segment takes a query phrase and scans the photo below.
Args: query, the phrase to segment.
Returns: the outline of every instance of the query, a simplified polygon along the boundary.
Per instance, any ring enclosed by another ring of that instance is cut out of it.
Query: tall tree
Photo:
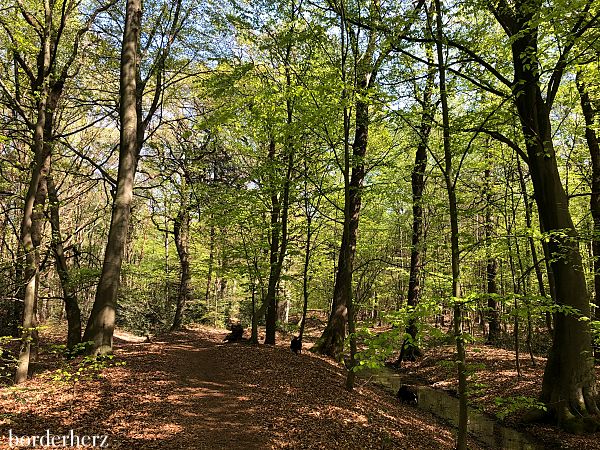
[[[542,229],[547,234],[552,271],[555,277],[556,299],[559,305],[573,308],[577,313],[559,311],[556,315],[553,342],[544,374],[541,398],[559,423],[567,427],[587,416],[599,414],[595,398],[595,381],[589,322],[580,317],[589,317],[590,309],[581,256],[578,246],[577,234],[568,206],[568,200],[561,181],[554,147],[550,112],[568,61],[569,55],[575,43],[597,20],[598,13],[591,13],[592,1],[581,2],[581,7],[571,23],[566,45],[562,47],[559,57],[552,71],[544,98],[541,83],[541,72],[539,48],[540,30],[540,15],[543,8],[542,0],[527,0],[511,5],[502,1],[491,11],[510,39],[514,80],[507,84],[512,88],[527,151],[527,159]]]
[[[112,353],[112,342],[123,258],[129,230],[135,176],[140,155],[150,123],[159,107],[168,81],[165,77],[166,62],[187,18],[187,12],[182,10],[182,0],[178,0],[169,8],[163,8],[153,24],[146,43],[143,54],[147,54],[152,49],[154,36],[159,27],[166,26],[166,32],[160,39],[159,48],[151,59],[142,61],[142,50],[140,44],[142,21],[142,4],[140,0],[127,0],[121,51],[119,103],[120,132],[119,149],[119,164],[108,239],[106,246],[101,274],[97,289],[93,307],[83,337],[83,341],[93,341],[92,352],[97,354]],[[151,79],[154,83],[149,106],[144,116],[143,106],[147,87]],[[142,72],[142,62],[147,63],[149,68],[146,73]]]
[[[332,307],[326,327],[321,336],[313,347],[314,351],[332,356],[339,360],[342,352],[348,317],[348,306],[352,300],[352,276],[362,199],[362,193],[366,172],[365,158],[367,153],[371,115],[370,109],[372,96],[378,85],[376,81],[378,73],[390,54],[408,34],[419,12],[424,4],[424,0],[411,7],[404,18],[381,8],[380,0],[371,0],[366,6],[358,5],[348,5],[332,1],[328,2],[329,6],[339,17],[342,36],[347,35],[347,44],[344,53],[349,51],[352,58],[351,79],[347,81],[344,64],[342,64],[342,81],[343,87],[341,95],[343,107],[349,109],[347,104],[350,100],[354,110],[354,134],[350,152],[343,159],[343,164],[350,162],[349,166],[340,165],[344,180],[344,221],[333,295]],[[344,130],[350,128],[350,118],[344,113]],[[383,25],[386,19],[396,23],[392,27]],[[392,20],[384,16],[388,12],[393,16]],[[347,151],[347,135],[343,146]],[[352,89],[346,87],[350,81]]]
[[[422,108],[420,125],[418,129],[418,142],[416,150],[414,163],[411,174],[412,204],[412,228],[410,262],[407,304],[411,309],[406,331],[410,337],[404,340],[399,358],[395,364],[399,364],[404,360],[413,360],[422,353],[416,343],[418,328],[417,319],[415,315],[415,309],[418,305],[421,294],[421,280],[423,272],[424,224],[423,197],[425,189],[429,139],[434,118],[434,105],[432,97],[435,84],[435,67],[433,57],[433,47],[430,43],[426,43],[427,60],[429,64],[423,95],[420,103]]]
[[[345,138],[345,156],[343,160],[346,165],[342,170],[344,177],[344,217],[342,238],[339,254],[331,311],[327,325],[321,336],[313,348],[316,351],[339,359],[341,354],[346,333],[346,324],[348,317],[348,305],[351,301],[353,260],[355,256],[363,186],[365,174],[365,159],[368,143],[368,134],[370,118],[368,94],[373,87],[381,61],[376,58],[378,31],[374,29],[369,29],[365,48],[361,50],[361,44],[358,37],[359,31],[346,18],[347,12],[342,4],[336,11],[341,21],[342,35],[348,35],[348,46],[351,50],[355,66],[353,84],[359,94],[354,101],[354,137],[351,147],[351,154],[347,151],[348,143]],[[374,19],[377,12],[377,0],[369,2],[369,16]],[[344,128],[347,135],[349,131],[349,118],[346,111],[344,117]],[[346,102],[347,94],[344,87],[341,101]],[[345,77],[346,67],[342,67],[342,76]]]
[[[104,354],[112,352],[117,297],[120,283],[121,268],[129,227],[135,175],[138,159],[138,125],[143,120],[138,114],[137,76],[138,52],[142,13],[141,0],[127,0],[121,55],[120,76],[119,112],[120,122],[119,167],[117,177],[117,189],[114,198],[111,220],[101,276],[97,289],[94,303],[84,335],[84,341],[93,341],[93,353]]]
[[[29,369],[31,342],[35,334],[35,310],[39,287],[39,247],[41,242],[43,211],[47,196],[47,177],[50,170],[52,148],[56,130],[55,114],[67,80],[73,76],[71,69],[77,59],[82,41],[99,14],[109,8],[115,2],[108,2],[91,10],[89,16],[76,27],[71,28],[75,18],[79,13],[78,4],[65,1],[55,3],[45,0],[42,5],[40,19],[19,0],[12,8],[17,25],[23,27],[17,31],[4,17],[0,19],[0,24],[11,41],[16,73],[13,91],[0,79],[0,87],[11,105],[32,133],[31,145],[33,156],[30,181],[25,197],[20,235],[20,243],[24,260],[23,277],[24,281],[23,298],[22,342],[15,379],[18,384],[26,379]],[[24,73],[30,85],[29,97],[34,106],[35,118],[31,120],[22,102],[18,72]],[[34,45],[35,53],[27,55],[29,48],[22,45],[20,34],[24,28],[30,31],[37,41]]]
[[[456,362],[457,369],[459,402],[458,421],[457,450],[467,450],[467,444],[467,385],[467,378],[465,362],[465,347],[463,333],[460,274],[460,259],[459,238],[458,207],[456,195],[456,179],[452,152],[448,98],[446,79],[446,70],[444,55],[444,38],[441,1],[435,0],[436,26],[436,43],[440,98],[442,110],[442,115],[444,162],[442,171],[447,189],[450,221],[451,260],[452,282],[452,298],[453,308],[454,336],[457,351]]]

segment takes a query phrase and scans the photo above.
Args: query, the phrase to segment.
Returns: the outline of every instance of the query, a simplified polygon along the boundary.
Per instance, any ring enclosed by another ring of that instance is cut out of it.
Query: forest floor
[[[519,397],[534,400],[539,397],[546,359],[542,357],[534,357],[534,363],[527,353],[521,355],[520,361],[521,377],[517,373],[514,352],[487,346],[471,344],[467,349],[467,366],[469,373],[469,399],[472,406],[491,416],[497,416],[506,410],[508,405],[517,405]],[[455,348],[449,344],[426,350],[424,357],[414,362],[403,362],[402,367],[396,372],[400,375],[403,384],[424,385],[454,393],[457,389],[457,375],[453,363]],[[567,433],[547,424],[521,424],[522,415],[518,411],[506,415],[504,424],[525,432],[547,449],[600,449],[600,432],[586,435],[576,435]],[[512,399],[517,400],[503,405],[498,405],[497,398]],[[597,365],[597,379],[600,379],[600,369]]]
[[[289,341],[281,339],[279,347],[253,346],[246,343],[223,343],[225,332],[206,328],[195,329],[161,336],[149,341],[122,333],[116,335],[116,361],[126,363],[103,369],[98,379],[81,381],[75,384],[51,380],[62,363],[58,358],[42,349],[35,376],[24,385],[0,389],[0,449],[10,448],[9,436],[38,435],[68,435],[70,431],[79,436],[108,435],[108,448],[133,450],[152,449],[170,450],[189,449],[195,450],[288,448],[301,449],[450,449],[454,447],[454,431],[430,414],[402,404],[379,387],[361,384],[351,393],[343,389],[344,371],[329,360],[307,353],[295,355],[287,347]],[[470,449],[483,448],[471,441]]]

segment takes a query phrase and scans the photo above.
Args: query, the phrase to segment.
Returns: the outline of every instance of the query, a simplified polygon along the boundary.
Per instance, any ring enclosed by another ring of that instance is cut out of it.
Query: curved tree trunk
[[[191,279],[189,255],[189,234],[190,218],[189,209],[186,202],[182,202],[178,215],[175,220],[174,229],[174,238],[180,263],[180,280],[176,305],[176,309],[171,329],[173,331],[182,328],[183,317],[183,313],[186,303],[190,300],[191,294]]]
[[[49,34],[49,12],[46,11],[46,21],[42,38],[42,47],[38,56],[38,61],[36,85],[33,90],[39,97],[37,103],[37,115],[33,137],[33,165],[30,182],[25,198],[20,234],[20,247],[25,259],[23,270],[23,278],[25,285],[23,292],[23,311],[21,341],[21,345],[15,377],[15,384],[23,382],[27,379],[29,369],[31,346],[35,325],[35,308],[38,292],[39,253],[36,244],[36,231],[34,207],[38,193],[40,181],[49,166],[48,146],[44,146],[44,134],[46,127],[49,87],[48,89],[47,76],[51,61],[51,52]]]
[[[325,330],[313,348],[317,352],[331,356],[338,359],[342,353],[348,315],[347,307],[351,290],[353,264],[356,248],[359,219],[361,207],[362,189],[365,173],[365,168],[363,160],[366,153],[368,137],[369,113],[369,108],[367,103],[363,101],[356,101],[356,129],[354,142],[352,146],[353,161],[358,161],[353,167],[349,183],[349,192],[348,199],[350,214],[346,220],[350,223],[345,224],[339,254],[337,272],[334,288],[332,310]]]
[[[546,101],[542,96],[540,81],[541,68],[538,59],[538,34],[537,15],[542,5],[541,0],[528,0],[516,4],[514,8],[502,5],[492,10],[496,18],[510,37],[514,72],[513,93],[525,141],[529,171],[531,175],[541,228],[549,240],[547,248],[554,280],[556,304],[573,309],[576,313],[556,312],[553,340],[543,378],[541,400],[547,405],[549,413],[565,428],[577,427],[585,416],[599,414],[595,399],[596,388],[589,321],[579,319],[590,315],[590,306],[576,232],[568,206],[568,200],[561,181],[552,140],[550,110],[565,66],[559,62],[553,71]]]
[[[339,359],[343,350],[348,314],[348,304],[351,299],[351,291],[353,263],[356,250],[357,236],[365,171],[364,159],[367,151],[369,123],[369,104],[363,100],[357,100],[355,106],[355,133],[352,148],[352,156],[351,175],[346,188],[345,202],[344,227],[338,260],[337,272],[335,281],[332,307],[327,325],[321,336],[313,347],[313,351]],[[373,67],[363,68],[363,73],[359,75],[359,91],[366,91],[375,80],[376,74]],[[369,54],[365,58],[368,62],[373,54]]]
[[[29,370],[31,346],[35,324],[35,305],[38,293],[39,250],[34,244],[34,205],[43,169],[46,163],[48,156],[44,154],[43,133],[46,116],[46,95],[42,94],[38,107],[38,117],[34,134],[34,159],[33,170],[25,200],[24,210],[21,224],[20,243],[25,260],[23,271],[23,278],[25,285],[23,292],[23,310],[21,340],[21,345],[15,377],[15,384],[23,383],[27,378]]]

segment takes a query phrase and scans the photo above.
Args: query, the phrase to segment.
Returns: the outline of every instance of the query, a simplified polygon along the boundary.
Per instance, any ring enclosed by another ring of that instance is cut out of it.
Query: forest
[[[551,448],[600,449],[600,401],[595,377],[600,371],[600,163],[600,0],[4,0],[0,5],[0,283],[0,449],[55,446],[135,449],[392,448],[422,449]],[[452,407],[446,413],[432,399]],[[475,427],[489,422],[491,432]]]

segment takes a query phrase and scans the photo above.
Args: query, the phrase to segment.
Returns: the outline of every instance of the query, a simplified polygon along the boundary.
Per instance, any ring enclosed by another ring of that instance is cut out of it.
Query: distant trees
[[[6,49],[0,60],[0,332],[20,336],[21,350],[16,381],[24,381],[34,358],[38,321],[67,319],[69,347],[91,340],[96,354],[111,352],[114,326],[124,326],[142,332],[180,328],[191,320],[220,325],[235,321],[252,326],[252,342],[257,342],[263,324],[266,344],[275,344],[277,330],[305,333],[310,323],[325,320],[314,350],[344,361],[350,370],[346,386],[352,389],[354,372],[367,356],[390,357],[393,348],[403,359],[416,357],[426,346],[427,330],[435,327],[454,336],[461,364],[464,330],[484,336],[489,344],[518,349],[523,338],[532,356],[536,348],[550,348],[541,397],[557,421],[569,428],[584,423],[578,417],[597,416],[592,351],[599,327],[592,313],[587,285],[599,291],[600,168],[597,137],[597,0],[504,2],[493,4],[457,1],[405,4],[393,0],[203,4],[127,1],[124,13],[115,2],[16,2],[8,4],[0,21],[0,40]],[[373,344],[365,325],[393,326],[376,339],[392,336],[392,342]]]

